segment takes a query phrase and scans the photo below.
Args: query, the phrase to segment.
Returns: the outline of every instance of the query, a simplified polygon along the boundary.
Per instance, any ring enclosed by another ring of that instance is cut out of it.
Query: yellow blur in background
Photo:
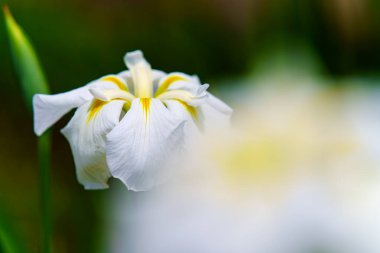
[[[319,81],[310,73],[309,78],[293,72],[287,64],[281,72],[270,72],[269,76],[251,79],[257,85],[237,91],[234,95],[235,115],[231,129],[221,129],[203,139],[192,155],[182,161],[182,166],[176,167],[178,174],[171,182],[153,191],[142,193],[131,193],[127,199],[123,190],[110,202],[108,221],[110,252],[137,252],[141,253],[174,252],[198,252],[211,253],[216,252],[303,253],[326,252],[338,253],[355,252],[378,252],[380,248],[378,240],[380,224],[377,214],[380,210],[380,135],[379,104],[380,89],[366,85],[362,82],[346,81],[349,85],[344,88],[327,86],[329,81]]]

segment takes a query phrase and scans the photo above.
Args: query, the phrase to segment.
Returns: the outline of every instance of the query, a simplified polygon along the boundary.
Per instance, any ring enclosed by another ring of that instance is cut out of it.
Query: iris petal
[[[92,100],[79,107],[71,120],[61,131],[69,142],[73,153],[76,169],[78,181],[87,189],[102,189],[108,187],[107,182],[110,175],[106,162],[105,148],[106,136],[115,126],[119,121],[124,101],[116,100],[109,102],[105,102],[98,100]]]
[[[34,119],[34,130],[37,135],[40,135],[44,132],[64,115],[72,109],[81,105],[92,98],[91,94],[88,92],[88,88],[82,87],[77,89],[67,92],[54,95],[50,95],[38,94],[34,95],[33,99]]]
[[[203,118],[198,108],[189,105],[182,101],[178,100],[169,100],[165,101],[165,103],[169,111],[179,118],[180,118],[186,121],[185,129],[186,139],[193,139],[198,132],[203,129],[202,120]]]
[[[82,105],[93,98],[93,97],[89,91],[90,88],[117,88],[118,86],[114,83],[110,81],[105,81],[101,78],[88,84],[85,86],[75,89],[71,91],[58,94],[51,95],[39,94],[34,95],[33,100],[34,122],[34,130],[37,135],[40,135],[60,119],[60,118],[71,110]]]
[[[199,106],[199,107],[203,114],[204,118],[204,126],[206,131],[217,129],[227,129],[230,125],[230,121],[233,110],[226,104],[222,101],[216,97],[209,93],[208,92],[208,97],[205,103]]]
[[[169,165],[167,166],[171,161],[176,152],[181,149],[184,139],[184,125],[185,121],[178,118],[170,112],[158,99],[148,98],[134,100],[130,109],[119,123],[107,136],[106,152],[107,156],[107,162],[112,176],[120,179],[129,189],[137,191],[146,190],[163,182],[167,177]]]

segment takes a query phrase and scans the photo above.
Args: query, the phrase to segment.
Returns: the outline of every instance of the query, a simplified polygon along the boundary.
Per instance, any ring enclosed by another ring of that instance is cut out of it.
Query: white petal
[[[134,98],[135,100],[135,96],[127,91],[115,88],[114,89],[94,88],[90,88],[89,90],[93,97],[102,101],[110,101],[114,99],[119,99],[131,102]]]
[[[205,90],[208,88],[208,85],[203,85],[198,87],[197,91],[193,92],[188,91],[184,90],[168,90],[164,92],[156,97],[157,98],[163,101],[173,99],[180,100],[192,106],[198,106],[202,104],[207,100],[208,94]]]
[[[184,137],[183,129],[185,121],[179,119],[169,112],[159,99],[137,99],[133,101],[131,108],[120,122],[107,136],[107,143],[106,147],[107,161],[112,176],[120,179],[129,189],[137,191],[147,190],[158,184],[162,183],[168,176],[168,165],[176,152],[182,148]]]
[[[178,89],[177,85],[178,85],[179,82],[185,82],[188,84],[185,86],[191,89],[197,88],[200,84],[198,79],[194,77],[178,72],[174,72],[166,75],[167,76],[162,77],[160,81],[159,80],[158,88],[155,92],[155,96],[158,96],[168,90]]]
[[[201,86],[203,85],[198,81],[194,81],[194,79],[192,77],[191,79],[185,80],[180,80],[173,83],[168,87],[168,90],[184,90],[189,91],[193,93],[197,93],[199,89],[200,85]],[[204,84],[202,89],[206,90],[209,86],[207,83],[205,86]]]
[[[124,91],[128,92],[129,90],[129,88],[126,81],[122,78],[117,75],[112,74],[110,75],[104,76],[96,81],[97,85],[92,85],[91,88],[96,88],[111,89],[115,89]]]
[[[127,84],[128,88],[131,93],[134,93],[134,89],[132,76],[130,71],[128,70],[127,70],[119,73],[118,76],[124,80]],[[156,92],[157,89],[159,85],[159,81],[167,74],[165,72],[158,70],[152,69],[153,88],[153,93]]]
[[[102,78],[91,82],[85,86],[78,88],[68,92],[52,95],[38,94],[34,95],[33,99],[34,121],[34,130],[37,135],[40,135],[44,132],[56,122],[64,115],[74,108],[78,107],[93,98],[88,89],[92,87],[113,88],[117,87],[117,85],[109,81],[102,81]]]
[[[195,107],[193,107],[181,101],[173,100],[166,100],[165,103],[169,111],[179,118],[180,118],[186,121],[185,128],[185,130],[186,140],[190,140],[195,138],[199,134],[201,129],[203,128],[202,123],[202,115],[200,115],[200,111]]]
[[[139,50],[135,50],[137,51],[130,52],[125,55],[124,58],[125,63],[130,71],[132,76],[134,87],[134,92],[137,97],[151,97],[153,94],[153,81],[152,70],[150,65],[145,59],[142,52]]]
[[[88,92],[88,88],[82,87],[77,89],[67,92],[54,95],[50,95],[38,94],[34,95],[33,99],[34,119],[34,130],[37,135],[41,135],[45,131],[57,121],[65,114],[69,112],[72,109],[81,105],[92,98],[91,94]]]
[[[233,109],[230,107],[225,103],[221,100],[216,97],[210,93],[208,93],[208,95],[207,104],[211,106],[211,107],[219,112],[224,114],[227,115],[231,116]]]
[[[229,128],[230,124],[230,121],[233,110],[226,104],[222,101],[216,97],[209,93],[208,92],[208,97],[206,103],[205,103],[200,106],[200,110],[201,110],[203,114],[204,120],[205,131],[209,131],[215,129],[224,129]]]
[[[181,90],[189,92],[195,96],[204,96],[206,95],[206,91],[209,87],[209,84],[204,84],[196,83],[188,81],[178,81],[174,83],[168,88],[167,92],[175,90]]]
[[[66,127],[61,131],[69,142],[73,153],[78,181],[87,189],[102,189],[108,187],[107,182],[110,175],[106,162],[105,148],[106,136],[115,126],[119,121],[124,101],[116,100],[109,102],[105,102],[97,100],[93,100],[86,103],[78,108],[73,117]]]

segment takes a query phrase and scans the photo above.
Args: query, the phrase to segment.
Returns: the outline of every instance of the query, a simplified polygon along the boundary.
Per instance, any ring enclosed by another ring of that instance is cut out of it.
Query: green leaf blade
[[[28,38],[21,28],[14,19],[8,7],[4,6],[3,8],[5,19],[6,32],[9,38],[10,49],[16,73],[21,85],[27,107],[32,111],[33,96],[38,93],[49,94],[49,88],[40,63],[36,54]],[[52,252],[52,236],[51,213],[51,205],[50,201],[51,197],[50,178],[50,168],[51,136],[49,132],[47,132],[38,139],[38,154],[40,181],[39,185],[40,191],[41,211],[40,215],[41,223],[41,247],[43,253],[48,253]]]
[[[5,23],[7,34],[8,34],[11,53],[16,72],[21,84],[24,95],[24,98],[28,108],[32,109],[32,99],[34,94],[39,93],[49,94],[49,88],[40,63],[29,39],[22,29],[14,19],[8,7],[4,5],[3,9],[5,18]]]

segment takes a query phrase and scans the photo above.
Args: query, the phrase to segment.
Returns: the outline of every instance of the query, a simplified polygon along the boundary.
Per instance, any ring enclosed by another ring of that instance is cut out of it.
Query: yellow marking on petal
[[[88,110],[88,114],[86,123],[88,124],[99,112],[104,105],[108,103],[107,101],[100,101],[102,100],[95,99],[90,106]]]
[[[131,102],[129,101],[125,101],[124,106],[123,104],[123,109],[124,111],[128,111],[129,110],[131,106]]]
[[[145,115],[145,124],[146,124],[148,120],[150,107],[151,99],[149,98],[141,98],[140,100],[141,106],[142,104],[143,111]]]
[[[200,121],[199,113],[198,109],[196,107],[188,105],[187,103],[183,101],[178,99],[173,99],[176,101],[180,103],[191,116],[194,121],[194,122],[201,132],[202,130],[203,132],[204,127],[201,120]]]
[[[176,101],[180,103],[189,113],[196,123],[199,119],[199,117],[197,109],[193,106],[188,105],[188,104],[181,100],[176,99]]]
[[[183,81],[188,80],[184,77],[179,75],[169,75],[158,88],[155,94],[155,96],[157,96],[161,94],[166,91],[169,87],[171,85],[175,82],[179,81]]]
[[[106,81],[111,82],[117,85],[121,90],[125,90],[128,91],[128,87],[127,86],[119,77],[111,75],[112,76],[107,76],[101,79],[102,81]]]

